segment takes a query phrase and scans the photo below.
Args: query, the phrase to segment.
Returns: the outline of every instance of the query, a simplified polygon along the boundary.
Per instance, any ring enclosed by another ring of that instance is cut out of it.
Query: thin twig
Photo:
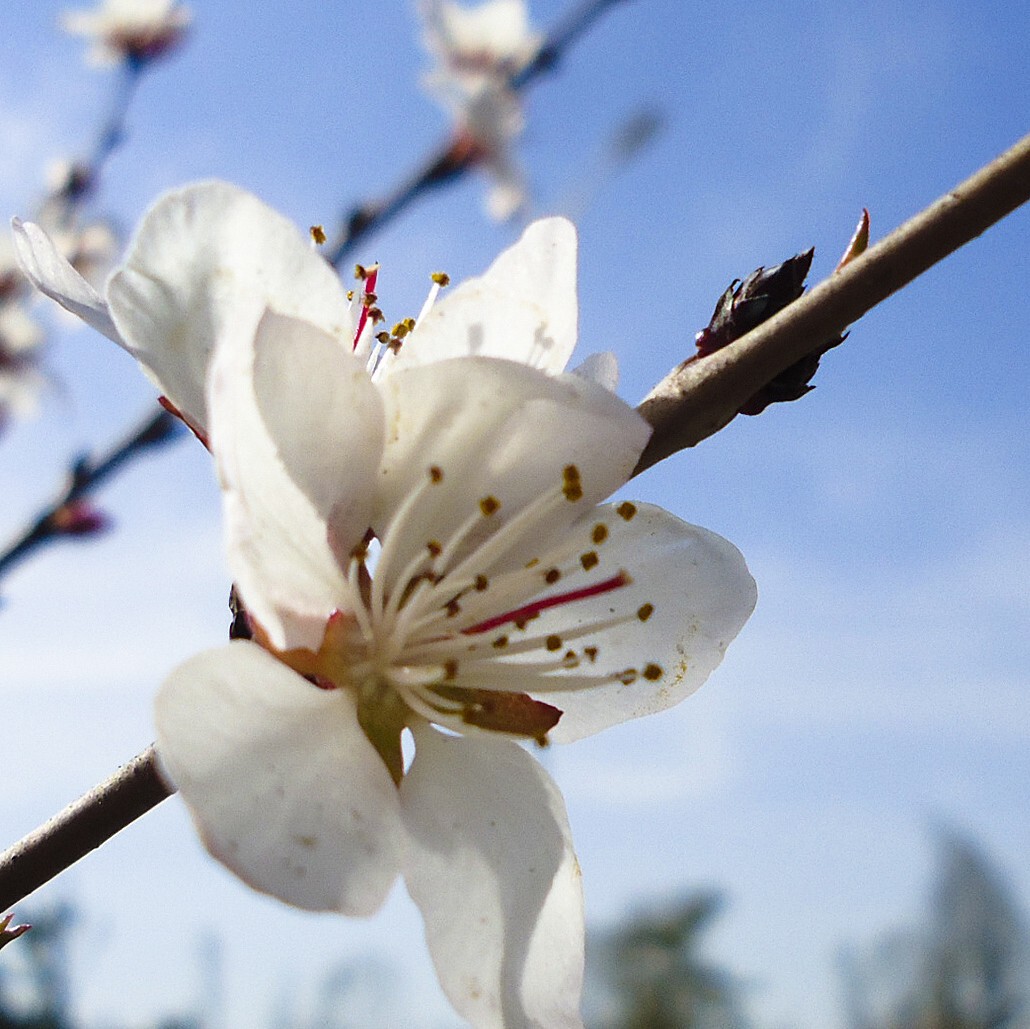
[[[84,534],[68,523],[68,513],[74,510],[74,505],[90,495],[112,475],[143,451],[168,441],[179,435],[182,425],[180,421],[164,409],[159,409],[125,439],[116,445],[104,455],[97,458],[81,457],[74,462],[68,474],[68,483],[51,504],[46,507],[22,533],[0,552],[0,580],[16,564],[38,548],[58,538]]]
[[[335,239],[325,250],[327,260],[337,269],[364,237],[381,228],[429,190],[460,179],[478,163],[482,156],[481,150],[467,134],[459,132],[436,147],[395,189],[382,199],[360,203],[351,209]],[[542,75],[553,70],[563,55],[607,10],[627,0],[583,0],[554,27],[529,63],[509,78],[507,87],[516,92],[521,91]]]
[[[1030,199],[1030,136],[953,190],[828,280],[744,337],[705,359],[673,371],[639,407],[655,426],[655,434],[636,472],[681,448],[693,445],[722,428],[749,397],[829,335],[838,332],[912,279]],[[151,747],[111,778],[0,856],[0,910],[9,908],[172,793],[158,772],[155,753]]]
[[[91,790],[0,856],[0,909],[8,909],[110,838],[173,793],[159,773],[154,748],[150,747],[121,768],[111,777]]]
[[[1030,200],[1030,134],[997,158],[793,303],[737,341],[707,357],[680,364],[650,392],[638,409],[655,429],[634,473],[638,473],[680,450],[692,446],[728,425],[743,404],[777,375],[821,345],[939,261]]]

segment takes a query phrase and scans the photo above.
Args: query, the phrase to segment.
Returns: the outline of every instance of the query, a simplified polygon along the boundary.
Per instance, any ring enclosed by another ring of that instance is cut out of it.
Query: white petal
[[[459,1014],[479,1029],[511,1029],[581,1027],[579,1007],[583,970],[583,911],[580,875],[561,794],[539,764],[518,746],[505,739],[453,738],[424,726],[415,730],[416,756],[401,786],[402,816],[410,838],[404,869],[407,888],[425,918],[427,940],[442,986]]]
[[[577,638],[568,644],[580,662],[567,676],[608,676],[633,670],[632,683],[625,684],[617,679],[584,689],[562,688],[563,672],[551,674],[544,690],[527,680],[526,690],[565,712],[550,736],[554,742],[569,742],[620,722],[666,709],[693,693],[720,663],[726,648],[752,613],[757,597],[756,586],[738,549],[720,536],[682,521],[658,507],[638,503],[629,521],[617,512],[631,510],[619,504],[602,507],[579,524],[582,551],[596,553],[599,562],[591,571],[592,581],[601,581],[624,569],[632,578],[631,584],[591,598],[548,609],[531,623],[533,633],[544,639],[550,634],[563,638],[592,623],[623,618],[623,623]],[[603,524],[609,534],[601,544],[591,544],[593,528]],[[562,579],[560,590],[573,590],[582,584],[574,575]]]
[[[370,523],[371,499],[383,444],[384,423],[381,398],[362,367],[337,341],[304,321],[266,312],[252,338],[244,327],[225,330],[212,367],[210,392],[211,444],[223,486],[229,564],[244,603],[269,634],[275,647],[318,647],[329,614],[337,607],[346,607],[344,581],[334,553],[346,554],[361,541]]]
[[[212,348],[229,320],[241,317],[240,296],[248,298],[255,325],[266,307],[307,320],[340,339],[349,341],[353,332],[344,289],[334,271],[310,247],[295,225],[253,196],[224,182],[209,182],[192,185],[165,195],[151,208],[139,226],[124,264],[112,276],[106,289],[114,323],[165,394],[187,417],[202,428],[207,426],[203,383]]]
[[[62,255],[46,232],[37,225],[14,218],[11,222],[18,261],[23,271],[37,289],[110,339],[132,352],[132,346],[127,346],[117,331],[109,313],[108,306],[97,292]]]
[[[534,526],[531,539],[513,540],[501,564],[520,564],[532,559],[583,512],[625,483],[651,430],[635,411],[605,390],[574,375],[552,376],[520,364],[481,358],[465,358],[398,372],[382,381],[388,434],[373,525],[391,553],[388,570],[393,575],[433,541],[445,545],[469,518],[481,521],[457,556],[509,524],[516,514],[545,493],[561,500],[546,524]],[[572,504],[560,497],[565,468],[576,466],[582,485],[582,499]],[[402,526],[391,524],[391,519],[416,489],[422,492]],[[480,503],[488,497],[500,501],[500,511],[488,518],[481,517]],[[431,469],[438,470],[439,483],[429,486]],[[486,575],[499,566],[493,564],[476,569]]]
[[[319,691],[255,644],[238,640],[224,648],[198,655],[178,668],[163,685],[156,700],[157,744],[162,765],[185,801],[208,850],[251,886],[300,908],[368,915],[380,906],[399,869],[404,840],[396,789],[386,768],[358,726],[354,703],[347,691]]]
[[[617,389],[619,378],[618,362],[615,354],[609,351],[590,354],[577,366],[571,370],[570,374],[578,375],[614,393]]]
[[[557,373],[563,371],[575,346],[577,331],[576,269],[576,236],[574,226],[564,218],[550,218],[531,223],[517,243],[500,255],[483,276],[465,281],[452,292],[443,296],[405,342],[396,360],[397,368],[464,356],[500,357]]]

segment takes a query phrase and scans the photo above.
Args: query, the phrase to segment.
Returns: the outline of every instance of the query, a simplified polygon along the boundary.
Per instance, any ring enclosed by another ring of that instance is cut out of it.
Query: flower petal
[[[522,536],[513,535],[501,556],[476,570],[484,574],[532,559],[581,514],[625,483],[651,430],[635,411],[604,389],[574,375],[554,377],[521,364],[484,358],[466,358],[400,371],[382,381],[388,434],[373,525],[385,545],[376,575],[395,576],[433,542],[446,546],[470,520],[480,523],[467,530],[467,541],[452,554],[451,565],[485,540],[510,526],[517,514],[546,494],[555,500],[545,522],[528,525]],[[570,467],[578,473],[579,492],[562,498],[563,478]],[[396,517],[402,509],[406,515],[402,525]]]
[[[97,292],[61,254],[47,233],[37,225],[14,218],[11,222],[18,261],[23,271],[36,288],[95,329],[134,354],[133,348],[125,343],[117,331],[109,313],[108,306]]]
[[[558,217],[539,220],[529,225],[518,242],[499,256],[483,276],[467,280],[437,302],[405,342],[394,363],[397,368],[466,356],[498,357],[520,362],[557,374],[563,371],[575,346],[577,331],[576,268],[576,233],[570,221]]]
[[[181,793],[208,850],[251,886],[301,908],[366,915],[379,908],[400,867],[404,838],[396,789],[384,765],[359,728],[353,700],[347,691],[319,691],[255,644],[237,640],[225,648],[200,654],[179,667],[162,686],[156,701],[157,744],[162,766]]]
[[[351,340],[353,332],[345,291],[334,271],[312,250],[295,225],[250,194],[226,183],[214,181],[186,186],[159,199],[142,220],[123,265],[110,278],[107,293],[114,322],[165,395],[185,415],[202,428],[208,427],[204,393],[205,373],[212,349],[226,325],[250,311],[254,327],[266,308],[301,317],[341,340]],[[250,299],[249,308],[236,302],[241,295]]]
[[[756,586],[739,551],[721,536],[684,522],[659,507],[625,502],[600,508],[579,523],[580,550],[597,558],[591,565],[590,581],[600,581],[624,569],[632,579],[628,585],[596,596],[543,610],[530,626],[534,636],[562,640],[559,652],[571,651],[570,668],[525,683],[526,691],[565,712],[549,737],[555,742],[569,742],[615,724],[672,707],[699,688],[721,661],[726,648],[750,616],[757,599]],[[562,578],[561,589],[573,590],[581,584],[574,575]],[[585,685],[593,676],[598,683],[576,688],[577,678]],[[592,625],[604,626],[596,631],[581,632]],[[522,659],[530,663],[535,657],[528,653]]]
[[[603,351],[589,355],[578,365],[570,370],[570,374],[578,375],[601,386],[614,393],[618,387],[619,375],[618,361],[615,354],[609,351]]]
[[[579,1008],[583,971],[583,912],[580,873],[560,792],[538,763],[518,746],[505,739],[450,738],[427,726],[415,728],[416,756],[400,788],[402,815],[410,840],[403,870],[408,890],[425,918],[427,940],[442,986],[459,1014],[479,1029],[529,1027],[581,1027]]]
[[[370,523],[372,494],[383,446],[384,421],[380,396],[361,365],[332,337],[304,321],[266,311],[252,337],[246,323],[225,330],[212,366],[210,386],[211,444],[223,486],[229,565],[246,607],[257,618],[277,648],[301,646],[317,649],[331,611],[347,605],[344,581],[335,554],[345,557],[363,538]]]

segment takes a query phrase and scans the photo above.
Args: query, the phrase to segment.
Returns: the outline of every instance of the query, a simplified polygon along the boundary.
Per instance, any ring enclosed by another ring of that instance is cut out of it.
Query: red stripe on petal
[[[467,635],[484,633],[505,624],[526,620],[548,609],[572,602],[597,596],[628,585],[632,580],[625,571],[621,571],[616,575],[599,583],[551,597],[543,598],[501,615],[495,616],[462,631]]]

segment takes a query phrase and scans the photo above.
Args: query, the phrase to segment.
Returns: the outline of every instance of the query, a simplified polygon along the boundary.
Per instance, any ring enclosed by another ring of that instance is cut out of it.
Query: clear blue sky
[[[726,535],[744,551],[761,589],[758,611],[712,681],[681,707],[546,756],[567,798],[594,923],[698,884],[725,887],[731,904],[711,940],[712,953],[750,979],[752,1005],[766,1026],[833,1027],[839,1008],[833,958],[840,943],[860,943],[916,912],[932,858],[930,827],[941,821],[972,831],[1030,899],[1030,602],[1027,326],[1030,322],[1030,215],[1024,209],[867,317],[824,363],[812,396],[735,424],[714,439],[653,469],[626,491]],[[617,7],[529,97],[524,153],[538,214],[576,208],[581,236],[581,353],[612,348],[623,366],[622,395],[633,402],[685,355],[728,281],[815,244],[815,278],[830,271],[864,205],[876,239],[1030,130],[1030,7],[1012,2],[718,4],[638,0]],[[143,83],[124,148],[111,164],[98,205],[129,228],[162,188],[219,175],[251,189],[302,224],[333,223],[338,212],[391,186],[445,129],[445,118],[418,89],[425,63],[409,5],[197,3],[193,42]],[[125,475],[102,496],[120,526],[99,544],[49,551],[8,580],[0,622],[0,710],[7,770],[0,796],[1,842],[20,836],[151,741],[149,700],[174,662],[225,638],[227,579],[221,556],[216,492],[202,448],[185,443]],[[198,932],[223,936],[225,1026],[237,1026],[306,999],[330,964],[373,953],[398,962],[430,1025],[454,1024],[433,981],[417,915],[401,891],[372,922],[303,916],[250,893],[205,857],[173,799],[49,888],[83,906],[77,954],[82,1012],[94,1021],[183,1007],[199,995]],[[83,67],[80,44],[53,31],[58,4],[11,0],[0,11],[0,215],[30,212],[48,158],[83,151],[105,109],[112,77]],[[150,390],[129,360],[106,341],[58,321],[50,362],[63,384],[40,418],[0,440],[0,534],[8,534],[51,492],[65,460],[80,447],[105,444],[149,404]],[[481,182],[471,181],[431,199],[369,243],[361,257],[383,263],[379,292],[399,314],[418,311],[428,271],[443,267],[456,278],[481,271],[518,230],[484,220]],[[631,168],[597,180],[604,137],[642,102],[663,107],[667,131]],[[535,0],[533,16],[547,26],[565,5]]]

